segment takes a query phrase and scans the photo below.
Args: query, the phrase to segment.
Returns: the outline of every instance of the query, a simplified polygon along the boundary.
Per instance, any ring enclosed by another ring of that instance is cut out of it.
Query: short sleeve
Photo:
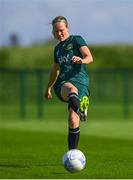
[[[87,43],[86,42],[81,36],[77,35],[75,37],[76,43],[78,47],[79,48],[83,46],[87,46]]]

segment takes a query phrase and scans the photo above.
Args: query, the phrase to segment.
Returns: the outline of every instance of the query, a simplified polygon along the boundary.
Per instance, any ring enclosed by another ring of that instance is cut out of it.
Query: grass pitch
[[[51,120],[51,122],[47,121],[40,122],[38,121],[29,121],[25,122],[19,121],[8,122],[10,121],[0,123],[0,178],[39,178],[48,179],[57,178],[62,179],[69,178],[74,179],[103,178],[133,178],[133,158],[132,154],[133,150],[133,134],[132,132],[133,124],[131,121],[125,122],[114,122],[114,121],[107,123],[104,121],[90,121],[81,124],[81,136],[79,145],[79,149],[84,152],[87,160],[86,166],[84,170],[78,173],[73,174],[68,172],[63,168],[62,161],[62,155],[66,152],[67,148],[67,125],[65,121],[61,122]]]

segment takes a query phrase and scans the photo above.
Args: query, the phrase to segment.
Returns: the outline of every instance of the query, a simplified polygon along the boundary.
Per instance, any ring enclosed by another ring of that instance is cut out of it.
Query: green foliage
[[[0,49],[0,67],[5,68],[26,69],[49,69],[51,66],[53,62],[53,53],[54,45],[56,44],[50,43],[46,43],[48,44],[36,45],[35,45],[31,47],[8,47]],[[93,56],[94,61],[93,65],[89,65],[89,69],[104,68],[127,68],[132,67],[133,69],[133,60],[132,62],[133,56],[133,46],[131,45],[104,45],[100,46],[96,45],[90,45],[89,47],[91,52]]]
[[[0,49],[0,67],[4,67],[8,66],[7,63],[8,63],[9,55],[9,51],[6,49]]]
[[[45,69],[49,68],[50,64],[52,63],[53,55],[53,51],[52,46],[48,45],[40,45],[42,46],[25,47],[21,47],[7,48],[6,51],[8,55],[8,57],[6,65],[3,67],[7,68],[24,69]],[[2,54],[2,49],[1,52]]]
[[[94,65],[92,66],[99,68],[129,68],[133,67],[133,60],[132,62],[133,56],[133,46],[123,45],[115,45],[109,46],[110,45],[106,46],[93,46],[91,47],[94,60]]]

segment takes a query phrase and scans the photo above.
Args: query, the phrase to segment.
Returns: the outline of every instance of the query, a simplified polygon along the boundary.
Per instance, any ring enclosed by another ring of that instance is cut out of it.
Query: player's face
[[[55,24],[54,23],[53,31],[54,37],[58,39],[60,41],[64,41],[65,40],[69,37],[69,33],[68,28],[67,28],[65,23],[63,22],[59,22]]]

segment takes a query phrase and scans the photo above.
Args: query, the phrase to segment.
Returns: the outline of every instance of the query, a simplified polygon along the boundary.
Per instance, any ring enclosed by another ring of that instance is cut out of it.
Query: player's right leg
[[[80,120],[83,121],[87,120],[87,113],[89,104],[89,100],[90,92],[88,88],[88,86],[85,86],[79,83],[75,83],[73,84],[77,87],[78,91],[78,95],[80,100],[80,106],[79,110]]]
[[[79,113],[80,104],[80,100],[78,94],[78,89],[72,84],[73,83],[67,82],[63,84],[61,88],[61,96],[63,100],[68,102],[68,108],[72,108],[79,116],[78,112]]]
[[[69,108],[72,108],[79,116],[81,121],[86,121],[87,117],[87,113],[89,104],[89,97],[88,99],[89,95],[88,88],[79,84],[75,84],[77,85],[75,86],[69,82],[67,82],[63,84],[61,88],[61,96],[64,101],[68,101],[69,103]],[[79,93],[78,95],[78,91],[79,89]]]
[[[89,100],[88,95],[87,97],[86,95],[82,97],[80,101],[80,120],[82,121],[86,121],[87,117],[88,108],[89,104]]]
[[[62,98],[64,99],[62,100],[69,101],[69,96],[71,93],[78,94],[78,90],[74,85],[69,82],[67,82],[63,84],[61,88],[61,93],[60,91],[61,95]]]

